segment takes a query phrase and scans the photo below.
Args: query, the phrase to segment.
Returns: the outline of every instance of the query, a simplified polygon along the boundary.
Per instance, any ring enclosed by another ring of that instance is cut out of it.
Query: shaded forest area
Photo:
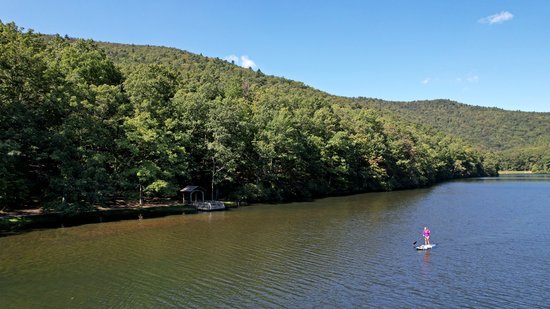
[[[498,168],[496,162],[487,158],[457,137],[362,106],[352,99],[332,96],[299,83],[242,68],[222,60],[209,58],[170,48],[101,43],[35,34],[31,31],[23,31],[14,24],[0,24],[0,210],[34,207],[65,213],[77,213],[113,202],[117,199],[136,200],[146,197],[176,197],[179,188],[187,184],[202,185],[215,198],[254,202],[273,202],[303,200],[329,195],[421,187],[452,178],[494,175]]]
[[[395,114],[409,121],[428,124],[444,132],[458,136],[482,150],[494,155],[502,170],[530,171],[542,173],[550,173],[550,113],[511,111],[494,108],[471,106],[447,100],[418,101],[410,102],[390,102],[374,99],[360,98],[358,102],[368,108],[372,108],[383,112]]]

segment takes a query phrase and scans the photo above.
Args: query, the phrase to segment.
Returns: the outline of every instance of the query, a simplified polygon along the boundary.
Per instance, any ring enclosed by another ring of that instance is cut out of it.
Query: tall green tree
[[[124,82],[124,87],[130,99],[132,110],[124,120],[124,129],[126,133],[126,138],[120,145],[127,155],[125,174],[127,179],[127,183],[134,183],[141,193],[148,195],[168,195],[172,192],[176,192],[177,185],[176,176],[187,173],[188,160],[185,145],[186,135],[180,131],[178,126],[180,114],[175,106],[173,99],[178,85],[176,72],[166,66],[158,65],[139,65],[133,69]]]
[[[52,95],[55,80],[48,70],[44,44],[39,37],[30,31],[24,33],[14,24],[4,24],[0,22],[0,203],[0,207],[20,207],[40,198],[43,194],[43,188],[47,185],[49,175],[55,171],[55,167],[52,163],[49,154],[52,149],[50,131],[59,125],[64,114],[63,109]]]
[[[58,39],[51,44],[55,46],[50,51],[52,58],[49,62],[50,70],[57,70],[64,79],[58,81],[63,91],[57,96],[58,102],[63,102],[64,110],[66,114],[58,131],[52,132],[57,144],[51,156],[57,163],[58,173],[51,175],[48,195],[51,201],[49,207],[59,211],[75,212],[93,209],[94,205],[105,203],[116,187],[113,171],[117,169],[115,161],[116,149],[112,147],[113,142],[120,138],[117,120],[120,116],[118,110],[125,100],[121,91],[122,75],[93,42],[79,40],[73,41]]]

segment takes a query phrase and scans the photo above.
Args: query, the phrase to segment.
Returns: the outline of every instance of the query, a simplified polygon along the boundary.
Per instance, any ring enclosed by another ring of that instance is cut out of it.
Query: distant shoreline
[[[498,171],[499,175],[503,175],[518,174],[531,174],[534,172],[530,171]]]

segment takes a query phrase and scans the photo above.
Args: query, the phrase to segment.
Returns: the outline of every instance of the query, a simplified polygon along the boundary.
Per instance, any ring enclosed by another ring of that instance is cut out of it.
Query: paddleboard
[[[415,247],[417,250],[427,250],[432,248],[436,246],[436,244],[431,244],[429,245],[422,245]]]

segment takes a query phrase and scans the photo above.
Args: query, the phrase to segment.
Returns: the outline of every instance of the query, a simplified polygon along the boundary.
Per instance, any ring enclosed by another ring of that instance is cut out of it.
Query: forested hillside
[[[367,107],[394,114],[413,122],[427,124],[443,131],[460,137],[482,149],[497,153],[500,161],[501,168],[507,170],[531,170],[535,172],[550,172],[550,113],[525,112],[517,111],[508,111],[496,108],[490,108],[475,106],[471,106],[447,100],[420,101],[410,102],[390,102],[373,99],[358,99],[359,103]]]
[[[353,100],[329,95],[296,82],[269,76],[216,59],[208,58],[169,48],[97,43],[35,34],[21,31],[15,24],[0,24],[0,210],[34,206],[65,212],[85,211],[120,198],[137,200],[143,197],[176,197],[179,188],[190,183],[207,187],[214,198],[254,201],[288,201],[335,194],[420,187],[451,178],[478,176],[495,173],[495,166],[460,139],[353,104]]]

